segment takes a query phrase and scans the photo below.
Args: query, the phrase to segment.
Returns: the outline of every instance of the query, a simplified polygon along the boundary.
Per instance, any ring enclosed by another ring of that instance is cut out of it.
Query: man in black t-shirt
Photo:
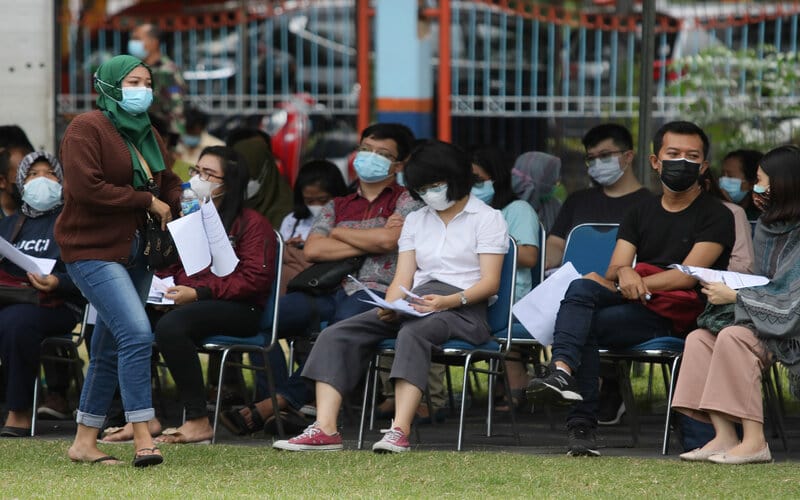
[[[605,277],[592,273],[572,282],[562,302],[556,319],[550,372],[546,377],[533,379],[527,390],[531,397],[553,392],[565,400],[576,402],[567,419],[569,455],[597,456],[596,438],[599,361],[598,347],[622,348],[630,347],[653,338],[668,335],[683,336],[687,332],[674,332],[670,319],[660,316],[646,307],[651,292],[695,289],[696,280],[674,268],[643,277],[633,267],[634,260],[661,268],[674,263],[725,270],[735,237],[733,217],[727,208],[701,190],[697,179],[708,167],[709,140],[701,128],[690,122],[672,122],[663,126],[654,136],[651,166],[659,173],[664,190],[663,195],[644,200],[628,212],[619,229],[617,242]]]
[[[593,127],[585,134],[582,140],[586,153],[585,160],[589,175],[597,186],[572,193],[563,204],[546,240],[546,257],[545,268],[550,269],[561,265],[568,234],[575,226],[585,223],[620,223],[629,208],[644,199],[653,196],[651,192],[642,186],[635,177],[633,165],[635,155],[631,133],[623,126],[611,122]]]

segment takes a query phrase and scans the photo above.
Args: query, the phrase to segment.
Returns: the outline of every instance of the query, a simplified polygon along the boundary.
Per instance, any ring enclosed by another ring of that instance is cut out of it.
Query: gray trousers
[[[490,339],[490,334],[486,319],[486,301],[436,313],[421,318],[402,315],[399,321],[390,323],[377,318],[377,308],[339,322],[323,330],[314,345],[302,373],[303,377],[331,385],[341,394],[347,394],[358,384],[379,343],[386,338],[396,338],[396,351],[390,375],[390,379],[403,379],[424,391],[426,386],[431,360],[432,349],[452,338],[458,338],[477,345]],[[414,292],[420,295],[431,294],[447,295],[459,292],[459,288],[440,282],[430,282],[416,288]]]

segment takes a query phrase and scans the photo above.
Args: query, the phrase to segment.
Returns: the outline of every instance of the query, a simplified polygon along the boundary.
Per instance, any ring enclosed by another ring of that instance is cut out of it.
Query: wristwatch
[[[468,304],[467,298],[465,294],[466,293],[462,291],[459,293],[460,297],[461,305],[464,306]]]

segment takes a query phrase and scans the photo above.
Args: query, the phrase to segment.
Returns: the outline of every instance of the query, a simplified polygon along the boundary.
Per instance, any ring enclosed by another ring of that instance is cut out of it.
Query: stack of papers
[[[693,266],[688,266],[680,264],[673,264],[667,267],[678,270],[693,277],[702,282],[707,283],[721,282],[733,290],[750,287],[767,285],[769,278],[763,276],[739,273],[730,271],[723,271]]]
[[[147,303],[158,305],[173,305],[175,301],[165,298],[165,296],[167,289],[174,286],[174,277],[170,276],[162,279],[154,275],[151,282],[150,289],[148,293]]]
[[[348,275],[351,280],[367,293],[371,300],[360,299],[366,303],[372,304],[382,308],[396,311],[405,314],[418,317],[423,317],[431,314],[431,312],[421,313],[415,310],[410,303],[402,299],[398,299],[392,302],[388,302],[377,295],[368,288],[362,283],[352,276]],[[402,291],[413,298],[420,298],[420,297],[403,288]]]
[[[23,270],[30,273],[41,276],[47,275],[51,273],[56,261],[55,259],[33,257],[25,254],[15,247],[5,239],[0,236],[0,256],[4,257],[16,265]]]

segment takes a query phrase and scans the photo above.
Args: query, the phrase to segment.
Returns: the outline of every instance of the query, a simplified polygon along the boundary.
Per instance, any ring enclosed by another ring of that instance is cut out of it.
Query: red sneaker
[[[309,426],[299,435],[288,440],[278,440],[273,443],[273,448],[278,449],[292,451],[338,451],[343,449],[341,434],[337,433],[329,435],[322,431],[316,422]]]
[[[410,444],[407,436],[398,426],[386,431],[381,440],[377,442],[373,445],[372,450],[377,453],[400,453],[410,451]]]

